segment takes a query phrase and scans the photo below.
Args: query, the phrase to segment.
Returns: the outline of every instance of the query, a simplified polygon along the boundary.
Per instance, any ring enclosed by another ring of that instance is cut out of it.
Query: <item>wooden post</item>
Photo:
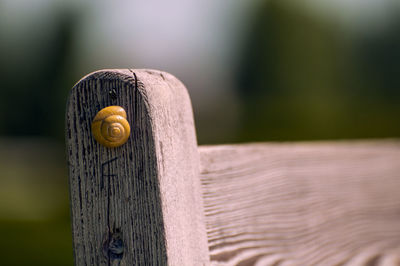
[[[209,265],[208,247],[203,216],[200,187],[200,181],[198,177],[199,160],[191,105],[187,92],[183,84],[170,74],[151,70],[104,70],[90,74],[78,82],[71,91],[67,106],[66,125],[66,137],[69,168],[71,210],[75,261],[76,265]],[[100,110],[111,105],[121,106],[126,112],[131,131],[127,142],[121,146],[112,148],[105,147],[96,141],[91,132],[91,126],[93,119]]]

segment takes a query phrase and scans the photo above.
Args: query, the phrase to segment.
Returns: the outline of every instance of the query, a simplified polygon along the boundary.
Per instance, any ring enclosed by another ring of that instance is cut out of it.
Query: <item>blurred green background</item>
[[[192,99],[199,143],[205,144],[259,141],[279,141],[368,138],[400,138],[400,2],[396,0],[287,0],[155,1],[99,1],[88,3],[79,1],[23,0],[0,0],[0,204],[0,247],[3,265],[72,265],[72,244],[69,219],[68,183],[64,153],[64,112],[68,91],[85,74],[102,68],[151,68],[163,70],[174,74],[186,84]]]

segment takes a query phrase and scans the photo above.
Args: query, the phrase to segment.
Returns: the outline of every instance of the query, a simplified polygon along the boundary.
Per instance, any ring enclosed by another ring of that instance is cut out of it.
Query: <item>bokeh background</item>
[[[107,68],[154,68],[172,73],[185,83],[191,96],[194,109],[199,144],[231,143],[257,141],[281,141],[368,138],[400,138],[400,0],[218,0],[122,1],[0,0],[0,252],[2,265],[73,265],[69,216],[67,171],[64,153],[64,116],[65,104],[69,90],[82,76],[95,70]]]

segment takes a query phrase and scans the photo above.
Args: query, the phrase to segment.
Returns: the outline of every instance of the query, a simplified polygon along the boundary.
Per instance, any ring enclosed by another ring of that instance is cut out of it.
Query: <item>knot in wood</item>
[[[124,243],[122,239],[121,234],[119,230],[115,230],[117,231],[114,233],[110,233],[108,238],[104,244],[103,251],[104,249],[104,255],[108,258],[112,260],[121,260],[123,256],[124,252]]]

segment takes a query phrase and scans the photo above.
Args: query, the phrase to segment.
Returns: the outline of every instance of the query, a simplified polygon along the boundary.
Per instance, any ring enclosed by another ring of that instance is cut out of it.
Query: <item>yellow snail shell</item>
[[[92,128],[92,133],[95,139],[101,144],[106,147],[117,147],[123,145],[128,139],[130,135],[130,126],[127,120],[127,116],[125,111],[122,107],[118,106],[109,106],[99,111],[93,120],[91,128]]]

